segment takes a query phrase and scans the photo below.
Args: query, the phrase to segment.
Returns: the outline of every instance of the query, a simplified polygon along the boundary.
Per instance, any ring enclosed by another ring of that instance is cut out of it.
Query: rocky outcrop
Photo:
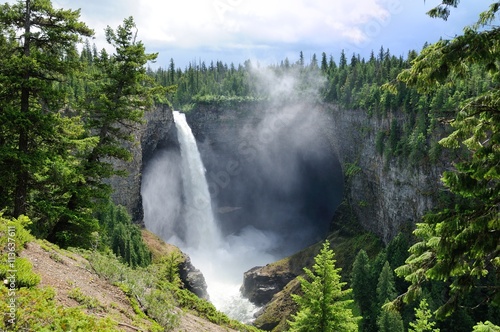
[[[255,267],[244,273],[244,280],[241,289],[242,295],[250,300],[250,301],[258,306],[261,306],[269,302],[275,294],[282,290],[287,284],[297,276],[296,274],[289,272],[275,273],[277,271],[267,270],[262,267]]]
[[[134,141],[125,143],[132,155],[132,160],[128,162],[120,161],[116,160],[113,162],[116,168],[127,171],[127,176],[123,177],[114,176],[109,181],[113,189],[112,199],[115,204],[123,205],[132,216],[134,222],[142,223],[144,216],[141,197],[141,176],[144,164],[153,154],[157,148],[176,140],[172,112],[166,105],[158,105],[154,110],[145,113],[144,122],[137,125],[135,130],[133,131]]]
[[[181,280],[186,288],[187,289],[197,295],[198,297],[203,298],[208,300],[209,296],[207,290],[207,285],[205,279],[203,275],[199,269],[195,268],[190,259],[185,253],[183,260],[179,265],[179,272]]]
[[[188,255],[184,253],[177,247],[171,244],[166,243],[157,235],[145,229],[141,229],[142,237],[152,254],[153,262],[158,262],[164,260],[165,258],[169,259],[174,257],[178,257],[178,268],[181,281],[185,288],[191,291],[202,298],[208,298],[207,287],[204,277],[200,271],[194,267]]]
[[[284,287],[297,277],[303,273],[303,267],[312,265],[314,256],[316,255],[319,249],[319,245],[313,245],[298,252],[291,256],[282,259],[276,262],[263,266],[255,267],[244,273],[244,279],[241,291],[243,295],[256,305],[261,306],[270,302],[274,295],[282,291]]]

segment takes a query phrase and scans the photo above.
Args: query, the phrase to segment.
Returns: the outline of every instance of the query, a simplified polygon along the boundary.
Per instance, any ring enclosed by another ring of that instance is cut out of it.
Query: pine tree
[[[321,71],[324,75],[325,74],[328,72],[328,67],[329,69],[328,63],[327,56],[325,52],[322,52],[321,65]]]
[[[301,68],[304,67],[305,62],[304,60],[304,56],[302,51],[300,51],[298,64]]]
[[[331,331],[357,331],[358,327],[357,322],[359,318],[354,316],[350,307],[353,301],[347,298],[352,289],[341,289],[347,284],[340,281],[340,268],[335,268],[334,252],[330,248],[329,242],[325,241],[320,252],[315,258],[315,263],[312,271],[304,267],[306,278],[299,277],[303,295],[291,295],[299,307],[299,310],[292,318],[290,331],[330,332]]]
[[[378,332],[404,332],[404,326],[402,318],[399,312],[383,307],[377,320]]]
[[[397,295],[395,288],[394,278],[394,274],[388,262],[386,261],[379,276],[376,290],[377,294],[377,302],[379,309],[386,303],[393,300]]]
[[[422,299],[420,302],[419,307],[415,309],[415,314],[416,322],[410,322],[408,332],[439,332],[440,330],[434,327],[436,322],[431,321],[432,315],[431,311],[428,308],[428,304],[426,299]]]
[[[346,51],[342,50],[340,56],[339,63],[339,67],[340,69],[344,69],[347,65],[347,58],[345,54],[345,52]]]
[[[89,223],[95,219],[91,212],[101,204],[106,204],[112,189],[104,180],[114,175],[125,175],[124,171],[115,168],[111,160],[120,160],[127,161],[131,159],[131,155],[127,147],[126,143],[133,141],[132,132],[143,119],[143,113],[152,107],[156,98],[165,93],[166,90],[156,85],[146,72],[146,64],[156,59],[157,54],[149,54],[145,52],[145,47],[142,42],[136,40],[137,35],[136,26],[131,16],[122,23],[115,31],[108,26],[105,32],[107,42],[115,48],[115,53],[110,55],[103,49],[93,63],[97,69],[91,73],[90,82],[85,99],[80,106],[85,123],[89,139],[94,139],[98,142],[82,156],[82,162],[79,170],[80,174],[80,180],[74,183],[74,187],[65,209],[61,214],[56,224],[50,228],[49,240],[57,243],[62,246],[74,245],[73,237],[80,232],[76,229],[74,220],[78,218],[81,223]]]
[[[151,262],[151,253],[143,240],[141,231],[138,225],[132,223],[131,217],[123,206],[115,206],[112,202],[108,202],[107,206],[104,206],[97,215],[100,225],[100,234],[103,239],[104,245],[110,247],[115,254],[123,259],[126,263],[132,267],[141,266],[148,266]]]
[[[498,275],[500,271],[500,215],[498,211],[500,204],[500,84],[499,67],[500,50],[498,46],[500,39],[500,27],[489,24],[495,19],[500,7],[496,1],[481,15],[476,25],[464,29],[464,34],[451,40],[442,40],[425,48],[414,60],[411,68],[402,72],[398,79],[426,93],[445,83],[454,82],[459,78],[469,78],[473,73],[472,68],[478,68],[486,74],[484,81],[488,82],[491,88],[474,93],[452,117],[453,132],[439,143],[450,149],[468,149],[466,159],[457,160],[453,170],[446,171],[442,177],[443,184],[455,195],[453,203],[441,210],[427,215],[414,232],[420,240],[410,248],[410,255],[405,264],[396,270],[400,276],[404,276],[411,285],[403,298],[409,302],[421,294],[421,285],[429,280],[438,280],[450,283],[448,300],[438,311],[439,316],[449,314],[457,305],[462,295],[470,292],[476,282],[480,282],[489,274]],[[456,7],[460,1],[444,1],[428,13],[432,16],[446,19],[450,13],[450,7]],[[475,298],[480,302],[494,300],[498,306],[500,286],[496,284],[485,287],[482,298]]]
[[[375,296],[374,283],[374,279],[372,275],[372,269],[369,258],[365,250],[361,249],[357,255],[353,264],[352,270],[351,285],[353,297],[355,301],[358,305],[361,311],[361,315],[363,316],[362,327],[363,325],[363,331],[370,331],[374,329],[374,324],[376,315],[373,315],[374,302]]]
[[[77,154],[89,146],[90,142],[81,141],[82,127],[78,118],[65,117],[63,112],[67,98],[67,85],[65,79],[80,68],[80,64],[75,45],[84,36],[91,36],[94,32],[79,20],[80,12],[53,8],[50,0],[24,0],[12,5],[6,3],[0,7],[1,45],[2,50],[0,58],[0,119],[2,124],[0,162],[1,200],[4,208],[12,215],[28,214],[35,219],[48,222],[64,207],[67,196],[68,185],[79,176],[75,171],[78,166]]]

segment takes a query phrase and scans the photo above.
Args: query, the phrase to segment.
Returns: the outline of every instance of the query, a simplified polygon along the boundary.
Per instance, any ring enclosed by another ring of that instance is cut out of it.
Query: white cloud
[[[276,62],[287,56],[293,61],[301,49],[306,56],[324,51],[335,56],[343,49],[348,53],[357,52],[366,55],[372,49],[377,49],[382,45],[396,50],[396,54],[405,54],[409,49],[421,47],[425,41],[434,42],[441,36],[448,37],[461,32],[465,22],[473,23],[479,10],[486,9],[490,0],[479,0],[473,3],[462,2],[447,22],[429,19],[424,13],[433,6],[427,2],[399,0],[361,0],[350,2],[342,0],[235,0],[85,0],[52,0],[56,7],[82,9],[81,19],[96,31],[95,42],[98,48],[106,47],[104,28],[108,25],[115,28],[128,16],[134,16],[139,30],[139,37],[151,52],[160,51],[161,66],[172,57],[183,65],[195,58],[242,62],[251,57]],[[16,0],[6,0],[12,4]]]
[[[383,19],[390,14],[378,0],[361,0],[348,4],[344,1],[338,0],[334,1],[328,0],[309,2],[305,0],[290,0],[286,2],[263,0],[187,0],[175,3],[146,0],[141,0],[127,5],[135,7],[136,19],[143,39],[158,43],[162,42],[173,47],[191,48],[202,47],[230,47],[234,45],[251,47],[255,44],[261,44],[306,43],[318,44],[338,41],[344,38],[365,38],[362,26],[372,19]]]

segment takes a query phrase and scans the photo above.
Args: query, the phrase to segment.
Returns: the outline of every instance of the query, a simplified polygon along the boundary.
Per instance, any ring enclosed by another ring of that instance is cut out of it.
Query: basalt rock
[[[341,109],[332,105],[324,105],[325,108],[332,118],[325,133],[337,154],[341,163],[346,183],[344,197],[358,222],[365,229],[378,235],[386,244],[402,230],[413,228],[415,223],[419,221],[424,214],[436,206],[436,199],[443,188],[439,179],[444,169],[449,166],[445,158],[437,162],[432,163],[423,161],[419,166],[411,165],[409,161],[395,159],[387,161],[385,155],[378,154],[376,146],[377,136],[380,132],[389,132],[393,121],[397,122],[402,128],[408,120],[407,115],[402,112],[394,112],[384,117],[372,116],[365,111]]]
[[[204,277],[200,270],[194,267],[188,255],[184,255],[184,259],[179,265],[179,272],[181,280],[186,288],[187,289],[197,295],[198,297],[203,298],[208,300],[209,296],[207,290],[207,285]]]
[[[263,305],[269,302],[275,294],[282,290],[287,284],[297,276],[294,273],[274,270],[259,266],[260,267],[255,267],[244,273],[244,280],[241,289],[243,296],[249,299],[253,303],[259,306]]]
[[[165,105],[159,105],[154,109],[145,113],[143,123],[135,125],[132,135],[134,139],[133,142],[127,142],[123,145],[132,153],[132,160],[126,162],[118,160],[111,161],[116,168],[127,172],[127,176],[123,177],[115,176],[108,180],[113,189],[112,199],[115,204],[124,206],[131,215],[134,222],[142,224],[144,215],[141,196],[141,181],[143,168],[148,159],[152,157],[154,151],[164,145],[175,144],[176,140],[176,134],[174,129],[172,111]]]

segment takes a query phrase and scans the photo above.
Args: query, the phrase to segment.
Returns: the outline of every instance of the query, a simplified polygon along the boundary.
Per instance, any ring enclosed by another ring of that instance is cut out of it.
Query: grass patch
[[[75,300],[76,301],[81,305],[88,309],[96,309],[99,311],[107,311],[105,307],[96,299],[92,297],[86,295],[82,292],[80,288],[74,288],[68,293],[68,297]]]
[[[109,332],[122,331],[118,328],[117,323],[108,318],[99,318],[85,313],[79,308],[65,308],[55,302],[55,291],[51,288],[22,288],[17,291],[16,296],[17,301],[16,303],[15,320],[6,319],[0,320],[0,329],[8,331],[35,331],[44,332],[83,331],[98,331]],[[8,289],[4,288],[0,288],[0,310],[8,313],[10,309],[7,304],[9,299]]]

